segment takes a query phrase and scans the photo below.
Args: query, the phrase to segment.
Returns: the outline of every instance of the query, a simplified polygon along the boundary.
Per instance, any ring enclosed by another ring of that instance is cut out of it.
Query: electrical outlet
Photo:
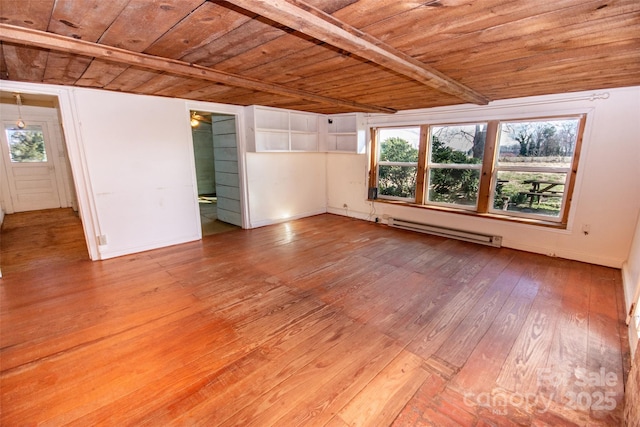
[[[103,246],[107,244],[107,236],[105,235],[99,235],[98,237],[97,235],[98,241],[98,245]]]
[[[582,231],[585,236],[590,234],[590,224],[583,224],[582,227]]]

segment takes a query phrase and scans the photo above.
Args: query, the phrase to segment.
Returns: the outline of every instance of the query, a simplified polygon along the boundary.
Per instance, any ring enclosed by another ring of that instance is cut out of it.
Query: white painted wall
[[[61,117],[78,199],[80,213],[91,259],[98,260],[199,239],[200,233],[193,149],[188,117],[190,109],[228,114],[242,114],[242,107],[177,99],[162,98],[60,86],[1,81],[0,88],[8,91],[58,96]],[[241,162],[240,175],[244,192],[244,162]],[[98,236],[106,236],[106,244],[100,246]]]
[[[369,126],[386,126],[502,118],[533,117],[586,112],[588,116],[579,171],[567,230],[557,230],[484,218],[473,217],[380,203],[375,203],[375,214],[381,218],[385,215],[450,227],[483,232],[503,236],[503,246],[620,268],[628,256],[640,208],[640,87],[526,98],[494,102],[486,106],[461,106],[399,112],[394,115],[373,115],[368,118]],[[373,210],[366,199],[368,156],[328,154],[327,164],[328,186],[328,212],[345,215],[344,202],[349,206],[348,216],[368,218]],[[588,100],[592,93],[609,93],[608,99]],[[582,224],[590,224],[591,232],[585,236],[581,231]]]
[[[637,305],[640,301],[638,297],[638,292],[640,292],[640,215],[637,222],[629,256],[623,267],[623,279],[625,299],[625,311],[629,313],[631,305],[635,300]],[[629,319],[629,333],[630,347],[633,355],[637,346],[638,341],[640,337],[640,331],[637,327],[640,319],[640,307],[636,306],[633,318]]]
[[[249,193],[249,206],[251,222],[251,228],[258,227],[291,219],[318,214],[326,212],[326,169],[324,153],[246,153],[247,169],[247,185]]]
[[[379,210],[380,203],[373,204],[367,201],[368,170],[368,155],[362,154],[328,153],[327,158],[327,203],[329,212],[365,219],[374,220],[373,206],[381,218],[382,214]],[[348,208],[343,208],[346,203]]]
[[[183,100],[138,96],[105,91],[73,89],[80,129],[100,229],[98,234],[106,236],[107,244],[100,247],[101,259],[163,246],[199,239],[200,233],[197,224],[198,209],[194,185],[194,161],[187,114]]]
[[[326,212],[326,169],[324,153],[251,153],[244,155],[245,140],[243,111],[241,107],[185,100],[153,97],[87,89],[2,81],[0,85],[4,90],[55,95],[59,97],[65,133],[70,146],[70,155],[91,259],[103,259],[193,240],[200,239],[193,147],[188,117],[190,110],[237,115],[240,191],[244,227],[256,227],[294,218]],[[98,245],[98,236],[106,236],[106,244]]]

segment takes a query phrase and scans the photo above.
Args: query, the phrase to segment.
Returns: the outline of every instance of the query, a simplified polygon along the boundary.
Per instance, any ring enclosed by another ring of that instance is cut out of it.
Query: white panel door
[[[55,208],[61,207],[54,163],[55,157],[45,123],[39,124],[32,124],[20,130],[14,123],[5,122],[2,134],[2,157],[14,212]]]

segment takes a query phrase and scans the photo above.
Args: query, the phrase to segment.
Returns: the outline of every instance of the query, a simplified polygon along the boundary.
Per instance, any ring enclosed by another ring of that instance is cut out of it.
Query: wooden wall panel
[[[98,59],[94,59],[76,83],[79,86],[96,87],[101,88],[106,86],[110,83],[129,67]]]
[[[14,80],[36,82],[43,82],[48,55],[48,51],[38,48],[19,46],[6,43],[3,50],[4,56],[6,63],[8,78]]]
[[[54,33],[88,41],[97,41],[120,13],[129,0],[116,0],[108,2],[97,0],[80,1],[66,0],[56,2],[47,30]],[[44,82],[54,84],[74,84],[82,75],[91,63],[91,59],[62,53],[51,52],[47,69],[44,76]]]
[[[176,59],[180,59],[214,41],[240,26],[252,18],[220,5],[219,2],[206,2],[199,7],[187,18],[178,23],[148,48],[145,53]]]
[[[161,36],[174,26],[176,22],[190,14],[198,5],[202,4],[203,0],[171,0],[160,3],[150,2],[143,0],[131,0],[100,38],[99,43],[122,48],[141,53]],[[78,83],[79,85],[88,86],[104,87],[129,67],[98,60],[94,60]]]
[[[4,43],[0,43],[0,79],[8,79],[8,73],[7,64],[5,60],[4,53]]]
[[[64,35],[89,41],[97,41],[120,14],[125,7],[129,2],[129,0],[111,0],[107,2],[99,0],[85,0],[81,1],[69,0],[56,1],[47,30],[54,33]]]
[[[151,79],[162,74],[161,72],[152,70],[143,69],[135,67],[129,67],[124,71],[108,83],[105,87],[105,89],[122,91],[126,92],[131,91]]]
[[[248,20],[244,24],[235,28],[223,36],[215,40],[198,50],[181,58],[185,61],[205,66],[213,66],[225,60],[236,56],[264,43],[277,38],[283,34],[283,28],[274,28],[259,20]]]
[[[67,85],[71,85],[75,84],[85,71],[90,64],[92,60],[91,58],[72,55],[55,52],[50,52],[48,56],[46,69],[43,78],[43,82],[51,84]]]
[[[638,22],[638,16],[631,14],[620,15],[611,9],[612,13],[595,21],[585,21],[586,15],[594,7],[591,3],[590,7],[576,7],[562,13],[558,12],[537,16],[458,36],[453,40],[434,41],[423,49],[415,49],[412,53],[422,60],[437,57],[436,64],[441,59],[457,63],[464,69],[476,64],[478,60],[500,62],[505,59],[525,58],[531,54],[562,52],[567,56],[567,51],[573,48],[610,43],[614,40],[625,40],[638,34],[633,24]],[[578,22],[564,19],[567,13],[575,14],[583,18]],[[601,27],[602,32],[594,30],[594,23]],[[558,32],[558,24],[563,26],[562,34]],[[483,48],[475,50],[469,49],[478,46]]]
[[[286,58],[287,64],[291,61],[289,56],[299,52],[304,52],[311,46],[315,45],[317,42],[305,39],[293,34],[285,34],[264,43],[254,47],[240,55],[227,59],[224,61],[216,64],[216,68],[233,73],[239,73],[244,75],[245,70],[250,69],[258,69],[260,72],[260,76],[269,76],[263,66],[271,63],[280,58]],[[308,57],[301,57],[300,61],[306,61]]]
[[[3,0],[0,6],[0,21],[6,24],[21,26],[35,29],[46,30],[49,23],[49,20],[56,0],[39,0],[35,1],[13,0]]]
[[[24,81],[41,82],[44,77],[48,54],[46,50],[16,45],[4,44],[3,54],[6,66],[6,75],[8,79]],[[55,0],[30,1],[26,2],[19,0],[8,0],[2,2],[0,9],[0,21],[6,24],[22,26],[39,30],[46,30]]]
[[[197,79],[193,79],[181,77],[172,84],[164,87],[154,92],[160,96],[175,97],[182,98],[183,93],[188,93],[202,86],[202,81]],[[160,77],[156,78],[159,79]]]

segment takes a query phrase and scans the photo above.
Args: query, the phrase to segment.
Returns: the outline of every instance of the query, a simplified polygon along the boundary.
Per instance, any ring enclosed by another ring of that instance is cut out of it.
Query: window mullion
[[[426,168],[428,153],[428,149],[429,143],[428,139],[429,131],[429,126],[423,124],[420,128],[420,138],[418,158],[418,165],[416,183],[415,202],[418,204],[424,204],[424,197],[426,193],[426,182],[427,184],[426,175],[427,171]]]
[[[538,166],[539,167],[524,166],[498,166],[495,168],[499,171],[510,172],[537,172],[541,171],[549,173],[569,173],[571,170],[571,168],[554,167]]]
[[[497,140],[498,128],[499,122],[494,120],[487,123],[487,128],[482,167],[480,178],[477,211],[480,213],[487,213],[489,208],[491,197],[491,184],[495,162],[497,147],[498,147]]]
[[[377,128],[371,128],[370,131],[371,144],[369,175],[369,188],[368,195],[369,199],[374,199],[377,191],[372,189],[377,188],[378,184],[378,147]]]
[[[585,116],[581,114],[578,130],[570,173],[568,173],[568,182],[566,186],[566,195],[563,202],[563,208],[561,216],[563,225],[568,223],[569,207],[573,197],[573,193],[575,186],[582,143],[586,121]]]
[[[427,163],[427,167],[431,169],[456,169],[460,170],[461,169],[480,170],[483,168],[481,164],[457,163]]]
[[[416,167],[418,166],[418,162],[404,162],[384,161],[379,161],[378,164],[380,166],[390,166],[411,167]]]

